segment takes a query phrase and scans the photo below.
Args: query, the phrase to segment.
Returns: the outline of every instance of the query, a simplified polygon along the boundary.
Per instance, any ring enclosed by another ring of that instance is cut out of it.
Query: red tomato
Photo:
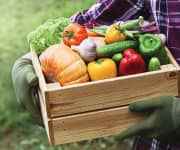
[[[88,35],[86,30],[82,25],[75,23],[73,23],[69,25],[64,29],[63,34],[63,40],[64,44],[69,45],[67,46],[76,45],[80,45],[80,44],[84,39],[88,37]]]

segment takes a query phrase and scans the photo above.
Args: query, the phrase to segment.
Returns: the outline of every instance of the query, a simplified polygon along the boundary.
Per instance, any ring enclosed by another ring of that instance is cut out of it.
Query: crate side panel
[[[136,123],[144,118],[144,116],[131,113],[128,109],[127,107],[122,107],[118,108],[110,109],[107,110],[88,113],[66,117],[64,117],[57,119],[52,120],[53,127],[54,131],[55,140],[55,144],[61,144],[91,139],[101,137],[119,134],[122,131],[128,127]]]
[[[40,102],[41,114],[43,121],[44,126],[48,137],[50,143],[53,144],[54,144],[54,135],[52,127],[52,123],[51,119],[48,118],[46,105],[45,105],[42,94],[41,94],[40,90],[38,90],[39,98]]]
[[[97,84],[92,84],[84,86],[78,86],[74,88],[70,88],[59,90],[51,91],[46,94],[48,101],[50,105],[50,114],[52,117],[84,112],[89,111],[119,106],[125,105],[135,101],[141,100],[164,95],[168,95],[177,96],[178,94],[178,87],[177,72],[172,72],[168,73],[163,73],[155,74],[144,76],[138,76],[134,78],[129,78],[121,80],[113,80],[110,82],[104,82]]]
[[[41,68],[37,54],[32,50],[31,49],[31,54],[33,66],[36,74],[38,77],[39,83],[39,87],[42,92],[42,95],[43,93],[46,89],[46,82]]]
[[[39,86],[40,91],[42,96],[42,101],[44,104],[45,105],[48,118],[50,117],[50,113],[49,104],[47,100],[46,99],[46,93],[47,87],[45,86],[47,86],[44,75],[43,74],[40,64],[38,57],[34,50],[31,50],[31,54],[33,66],[36,74],[38,78]]]
[[[168,56],[171,63],[172,64],[176,67],[179,68],[179,66],[175,59],[174,58],[170,51],[166,46],[165,49],[167,56]]]

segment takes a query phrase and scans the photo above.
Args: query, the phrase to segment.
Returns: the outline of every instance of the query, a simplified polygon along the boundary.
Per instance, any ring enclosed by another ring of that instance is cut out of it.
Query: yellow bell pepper
[[[114,24],[110,26],[107,30],[105,36],[105,42],[108,44],[112,43],[126,40],[126,36],[127,37],[125,33],[121,30],[119,25]]]
[[[93,81],[98,80],[102,80],[108,78],[112,78],[117,76],[117,71],[116,64],[112,59],[108,58],[102,58],[100,59],[99,59],[95,61],[89,63],[88,66],[88,72],[91,80]]]

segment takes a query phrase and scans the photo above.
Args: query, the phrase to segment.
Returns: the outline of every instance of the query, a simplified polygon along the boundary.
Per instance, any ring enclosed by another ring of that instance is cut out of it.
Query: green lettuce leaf
[[[41,25],[36,29],[28,34],[28,41],[29,43],[31,48],[35,50],[37,54],[39,54],[43,52],[44,50],[52,45],[56,44],[61,42],[62,38],[62,34],[65,27],[71,23],[70,19],[61,17],[57,19],[51,19],[47,20],[44,24]]]

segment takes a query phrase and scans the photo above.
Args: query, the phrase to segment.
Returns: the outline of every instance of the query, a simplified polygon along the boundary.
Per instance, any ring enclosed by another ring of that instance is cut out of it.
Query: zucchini
[[[136,48],[138,46],[138,42],[136,41],[130,40],[126,40],[128,41],[122,41],[110,44],[104,45],[98,48],[96,51],[98,57],[112,57],[114,54],[122,52],[126,49],[129,48]]]

